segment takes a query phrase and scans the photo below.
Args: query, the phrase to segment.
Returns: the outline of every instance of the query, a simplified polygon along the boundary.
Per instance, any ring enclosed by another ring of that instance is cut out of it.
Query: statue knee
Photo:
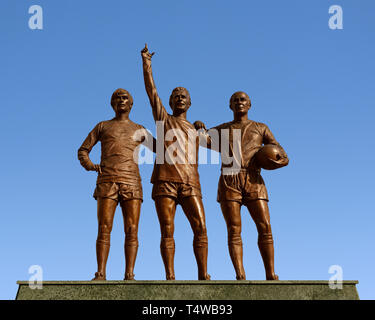
[[[175,247],[175,242],[173,237],[162,237],[161,239],[160,248],[163,249],[174,249]]]
[[[228,245],[240,245],[242,246],[241,230],[241,226],[233,225],[232,225],[228,227]]]
[[[235,225],[231,225],[229,226],[228,227],[228,235],[229,237],[241,235],[241,226]]]
[[[235,234],[233,235],[228,238],[228,245],[237,245],[242,246],[242,239],[240,234]]]
[[[258,238],[258,244],[273,244],[273,238],[272,233],[259,233]]]
[[[125,246],[139,247],[138,246],[138,231],[137,226],[133,225],[131,225],[127,227],[125,231]]]
[[[195,235],[193,241],[193,247],[196,248],[207,248],[208,246],[208,240],[207,235]]]
[[[100,224],[99,227],[98,231],[98,235],[101,235],[106,236],[110,235],[112,228],[112,226],[107,224]]]
[[[168,223],[161,225],[161,229],[162,237],[167,238],[173,238],[174,230],[174,224],[172,223]]]
[[[267,221],[263,222],[258,223],[257,227],[259,234],[263,233],[265,234],[272,233],[271,226],[271,224]]]
[[[108,246],[110,243],[110,239],[111,227],[105,224],[100,224],[102,225],[99,225],[98,235],[97,239],[97,243],[107,244]]]
[[[203,236],[207,236],[207,230],[204,219],[203,221],[201,221],[199,220],[192,224],[192,225],[194,236],[198,237],[200,236],[205,237]]]
[[[138,228],[135,224],[131,224],[127,226],[126,225],[125,231],[126,237],[137,237],[138,232]]]
[[[193,247],[196,248],[207,248],[208,246],[207,230],[206,228],[205,221],[203,220],[198,220],[194,227],[193,228],[194,237],[193,242]]]

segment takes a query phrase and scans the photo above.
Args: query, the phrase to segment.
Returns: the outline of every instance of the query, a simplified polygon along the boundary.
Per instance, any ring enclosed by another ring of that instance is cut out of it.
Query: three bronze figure
[[[219,125],[209,130],[199,120],[192,124],[185,118],[191,103],[190,95],[187,89],[180,87],[175,88],[170,95],[169,103],[173,114],[168,114],[158,95],[153,77],[151,63],[152,55],[146,46],[141,52],[145,87],[150,103],[153,116],[158,128],[156,140],[140,125],[131,121],[128,117],[134,102],[129,92],[123,89],[118,89],[112,94],[111,103],[116,116],[111,120],[98,123],[85,140],[78,151],[78,157],[84,169],[99,172],[94,197],[97,201],[98,231],[96,249],[98,269],[93,280],[106,280],[106,265],[110,247],[110,238],[115,210],[119,202],[124,217],[125,241],[124,249],[126,266],[124,280],[134,280],[134,268],[138,246],[138,225],[143,197],[141,181],[137,160],[138,149],[141,143],[157,154],[151,180],[153,185],[152,194],[160,225],[161,236],[160,249],[167,280],[175,280],[174,263],[175,248],[174,235],[174,221],[177,204],[180,204],[191,226],[194,235],[193,247],[198,269],[198,280],[211,280],[207,271],[208,239],[198,171],[198,149],[200,144],[221,153],[222,165],[217,198],[227,225],[229,253],[236,273],[236,280],[246,280],[243,262],[243,254],[241,234],[241,206],[246,205],[258,231],[258,245],[263,261],[267,280],[279,280],[274,271],[274,250],[268,205],[267,191],[260,173],[261,168],[274,169],[288,165],[288,157],[266,125],[248,119],[248,112],[251,106],[250,98],[243,92],[235,92],[230,99],[229,106],[233,113],[233,121]],[[99,140],[101,144],[101,164],[93,164],[89,157],[90,151]]]

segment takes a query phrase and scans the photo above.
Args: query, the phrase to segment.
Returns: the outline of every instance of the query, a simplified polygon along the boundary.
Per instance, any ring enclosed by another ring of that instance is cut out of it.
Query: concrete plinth
[[[357,281],[343,281],[342,289],[331,289],[327,281],[100,281],[96,282],[86,281],[44,281],[41,289],[30,289],[28,281],[18,281],[19,287],[16,300],[344,300],[358,300],[359,296],[356,287]]]

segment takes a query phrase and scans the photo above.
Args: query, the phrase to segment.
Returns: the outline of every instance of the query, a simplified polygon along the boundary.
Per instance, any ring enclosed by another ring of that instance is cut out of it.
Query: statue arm
[[[145,87],[152,108],[155,121],[164,120],[167,113],[158,95],[156,87],[154,82],[151,63],[151,59],[154,53],[149,53],[148,49],[146,44],[144,49],[141,52],[143,63],[143,71]]]
[[[100,173],[101,173],[101,169],[100,165],[96,164],[93,163],[90,158],[89,155],[92,149],[98,141],[99,139],[99,128],[100,124],[98,124],[89,134],[82,144],[80,148],[78,150],[78,158],[82,166],[88,171],[96,171]]]
[[[151,136],[146,139],[151,139],[149,140],[153,142],[151,143],[146,144],[146,145],[150,151],[152,151],[154,153],[158,152],[156,151],[157,141],[152,135],[149,135]]]
[[[279,145],[278,141],[276,140],[274,136],[270,130],[267,125],[264,125],[263,142],[264,144],[268,144]]]
[[[212,128],[208,130],[207,130],[205,125],[203,122],[199,121],[195,121],[193,125],[198,132],[200,146],[219,152],[220,152],[220,135],[219,137],[220,131],[217,127]]]
[[[266,124],[263,136],[263,143],[266,144],[271,144],[279,146],[282,152],[282,156],[284,159],[288,159],[288,157],[284,149],[283,148],[275,138],[271,131],[270,130]]]
[[[157,142],[156,140],[150,132],[144,128],[142,129],[143,133],[141,140],[141,143],[151,151],[155,153],[156,153],[156,146]]]

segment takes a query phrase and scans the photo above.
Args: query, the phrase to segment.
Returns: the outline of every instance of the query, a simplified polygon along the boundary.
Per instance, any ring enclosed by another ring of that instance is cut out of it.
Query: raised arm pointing
[[[143,69],[145,88],[149,98],[153,110],[154,120],[162,120],[162,114],[166,113],[166,112],[162,104],[157,92],[153,77],[151,63],[151,59],[155,52],[150,53],[148,48],[146,43],[141,52],[143,63]]]

